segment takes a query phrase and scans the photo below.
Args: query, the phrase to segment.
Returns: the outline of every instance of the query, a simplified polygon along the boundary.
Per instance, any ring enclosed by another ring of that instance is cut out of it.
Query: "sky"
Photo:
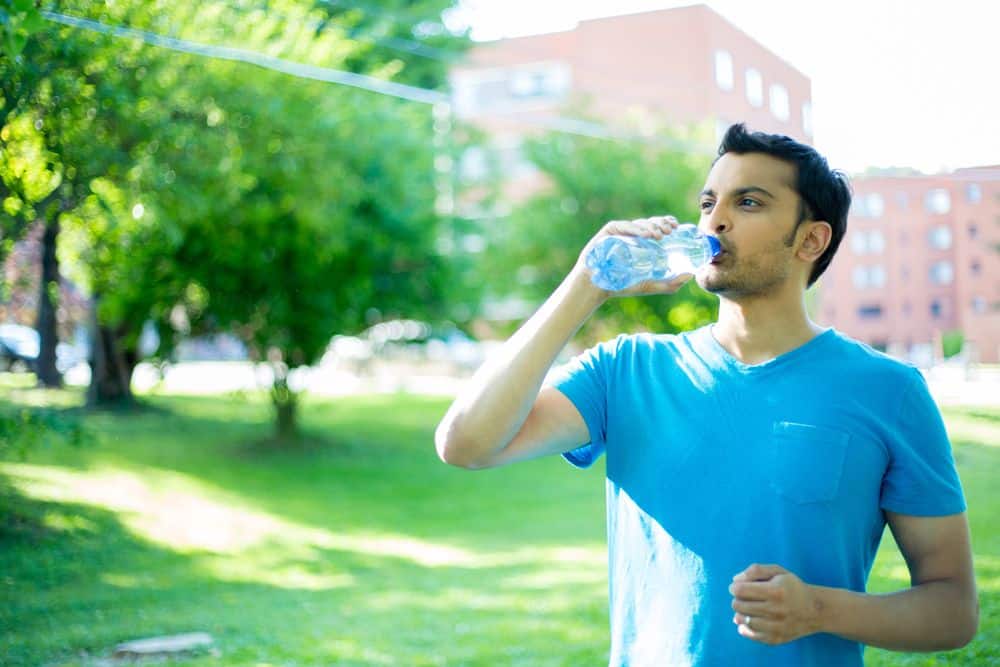
[[[1000,47],[996,47],[1000,25],[1000,0],[707,0],[708,6],[812,79],[814,143],[834,167],[855,173],[870,167],[906,166],[930,173],[962,167],[1000,163]],[[471,26],[473,39],[479,40],[571,29],[579,20],[694,4],[667,0],[462,0],[454,18]]]

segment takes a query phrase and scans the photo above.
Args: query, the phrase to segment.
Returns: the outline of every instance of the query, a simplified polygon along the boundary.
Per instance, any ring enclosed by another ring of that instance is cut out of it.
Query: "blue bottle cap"
[[[717,238],[713,236],[707,236],[708,241],[710,246],[711,254],[713,258],[717,256],[721,253],[721,245]]]

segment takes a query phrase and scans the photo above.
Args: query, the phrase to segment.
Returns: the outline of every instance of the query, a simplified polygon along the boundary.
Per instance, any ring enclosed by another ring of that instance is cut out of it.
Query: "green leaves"
[[[662,131],[643,140],[605,140],[559,134],[546,135],[525,144],[524,152],[550,182],[552,186],[517,206],[506,225],[499,222],[494,228],[489,260],[496,275],[509,275],[513,279],[503,283],[505,290],[512,282],[517,293],[538,302],[547,296],[571,269],[583,247],[606,221],[671,214],[683,221],[697,221],[696,200],[709,166],[709,158],[679,134]],[[625,330],[672,332],[693,328],[710,320],[715,315],[716,299],[690,284],[674,295],[611,300],[582,330],[582,338],[592,341]]]
[[[40,1],[32,0],[1,0],[0,5],[0,48],[4,56],[12,60],[19,60],[30,36],[43,28],[45,21],[39,10]]]
[[[32,217],[36,204],[56,192],[63,223],[61,257],[66,272],[99,299],[98,321],[132,351],[144,321],[157,321],[165,357],[177,335],[222,330],[237,333],[257,359],[276,359],[290,367],[316,362],[333,334],[355,332],[370,324],[364,315],[376,308],[386,316],[440,317],[449,291],[448,267],[434,245],[443,222],[435,212],[434,134],[430,107],[340,86],[283,75],[251,65],[192,55],[48,22],[24,47],[24,67],[0,61],[0,97],[4,105],[0,201],[3,205],[4,241],[17,235],[7,219]],[[64,2],[60,12],[201,43],[241,48],[317,66],[341,68],[430,88],[446,83],[448,62],[400,49],[402,39],[460,52],[469,41],[439,29],[448,0],[419,0],[374,10],[277,0],[258,10],[222,0],[190,4],[126,0],[113,3]],[[420,38],[412,30],[417,23],[425,27]]]

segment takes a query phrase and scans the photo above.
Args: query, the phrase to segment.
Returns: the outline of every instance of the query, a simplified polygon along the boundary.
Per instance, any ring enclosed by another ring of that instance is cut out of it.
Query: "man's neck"
[[[761,298],[745,298],[737,301],[721,298],[718,322],[713,326],[713,334],[718,342],[734,357],[743,363],[751,365],[766,362],[803,345],[824,330],[809,319],[801,292],[794,296],[776,300],[773,296]]]

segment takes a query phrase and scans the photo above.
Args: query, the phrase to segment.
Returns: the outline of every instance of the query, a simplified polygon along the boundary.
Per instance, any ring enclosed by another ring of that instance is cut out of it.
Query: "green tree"
[[[495,275],[508,275],[510,279],[503,284],[514,284],[514,293],[536,302],[545,298],[569,272],[586,243],[607,221],[670,214],[682,221],[697,221],[697,196],[711,162],[707,152],[697,148],[697,140],[664,131],[643,140],[613,140],[552,133],[526,142],[526,154],[548,181],[548,187],[515,208],[507,224],[496,224],[489,261]],[[580,337],[589,343],[628,329],[670,333],[689,329],[709,321],[717,311],[717,299],[690,282],[674,295],[612,299],[581,331]]]
[[[136,361],[139,330],[148,317],[159,322],[165,355],[182,319],[200,329],[234,327],[256,355],[277,364],[276,404],[295,396],[287,391],[287,369],[316,360],[332,333],[361,327],[373,305],[386,313],[415,310],[429,313],[450,285],[447,271],[431,243],[442,225],[434,210],[432,134],[429,109],[265,72],[255,67],[193,57],[63,27],[51,27],[29,42],[31,78],[16,69],[3,70],[6,99],[15,100],[5,117],[39,116],[66,196],[59,210],[74,244],[64,255],[73,260],[73,272],[95,297],[95,338],[91,394],[94,403],[130,399],[128,383]],[[402,34],[457,53],[468,41],[442,29],[443,0],[387,4],[375,15],[337,3],[307,6],[288,0],[255,11],[220,1],[157,11],[143,3],[81,4],[62,10],[115,24],[174,34],[183,38],[248,48],[291,59],[435,87],[444,85],[448,60],[424,58],[380,46]],[[286,424],[294,425],[294,409],[280,409]]]
[[[8,59],[16,61],[20,59],[21,54],[31,34],[42,29],[45,24],[39,9],[41,0],[0,0],[0,52]]]

